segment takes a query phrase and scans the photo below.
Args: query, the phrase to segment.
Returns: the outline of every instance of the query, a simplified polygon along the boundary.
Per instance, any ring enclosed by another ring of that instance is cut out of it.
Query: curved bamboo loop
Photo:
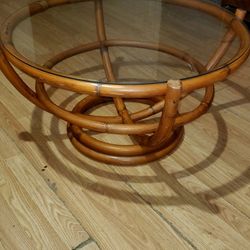
[[[84,128],[104,133],[124,134],[129,135],[142,135],[154,132],[157,127],[157,123],[149,124],[113,124],[105,122],[97,121],[88,119],[88,116],[74,114],[69,111],[65,110],[61,108],[51,101],[46,92],[44,86],[42,82],[37,81],[36,86],[36,90],[38,97],[41,102],[47,109],[51,113],[62,119],[78,126]]]
[[[159,145],[156,147],[145,146],[139,145],[119,145],[107,143],[96,139],[90,136],[79,127],[72,124],[68,124],[68,131],[71,132],[72,136],[76,138],[79,142],[92,149],[102,153],[107,154],[118,156],[132,156],[141,155],[155,151],[163,147],[165,145]],[[100,98],[92,97],[88,97],[76,105],[73,110],[74,113],[84,113],[97,104],[104,102],[106,101]],[[102,117],[103,121],[109,122],[109,117]]]
[[[130,166],[133,165],[133,166],[147,163],[159,159],[172,152],[177,148],[181,141],[183,137],[184,131],[183,127],[179,127],[174,133],[171,137],[168,142],[169,144],[165,145],[165,147],[155,152],[150,153],[142,155],[132,156],[127,157],[125,156],[108,155],[91,149],[91,148],[87,147],[82,143],[77,140],[72,134],[70,130],[68,130],[68,136],[70,139],[75,148],[80,152],[89,157],[104,163],[111,164],[126,166]]]

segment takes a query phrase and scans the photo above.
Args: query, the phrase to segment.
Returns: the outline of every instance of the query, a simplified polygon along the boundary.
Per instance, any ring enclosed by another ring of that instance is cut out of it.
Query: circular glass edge
[[[78,0],[64,1],[66,0],[57,1],[60,3],[53,4],[53,0],[40,0],[32,3],[18,10],[9,16],[1,26],[0,39],[0,45],[4,52],[4,49],[13,57],[18,61],[38,71],[49,74],[53,76],[63,77],[70,80],[74,80],[79,81],[84,83],[109,85],[121,85],[126,86],[156,84],[163,84],[169,81],[170,79],[156,81],[130,82],[126,82],[120,81],[110,82],[91,79],[87,79],[80,77],[55,71],[51,69],[44,66],[39,65],[31,61],[18,52],[13,43],[11,38],[9,41],[4,37],[8,37],[12,38],[13,31],[19,23],[23,21],[27,18],[47,10],[48,9],[62,5],[71,4],[82,2],[92,1],[94,0]],[[227,62],[216,68],[203,73],[198,73],[195,75],[178,79],[178,80],[182,81],[189,80],[212,73],[216,72],[228,67],[247,53],[250,54],[250,49],[248,45],[244,50],[240,49],[236,55],[231,59]],[[244,30],[245,33],[248,34],[248,30],[245,24],[240,20],[233,14],[227,10],[213,3],[196,0],[189,0],[189,3],[192,2],[196,4],[201,4],[205,6],[215,8],[226,15],[230,16],[231,21],[237,21]],[[28,15],[20,18],[19,22],[14,23],[14,25],[10,30],[9,23],[13,25],[9,20],[16,19],[17,14],[24,12],[29,12],[32,7],[39,8],[32,15]],[[179,4],[183,1],[179,0],[154,0],[157,2],[169,3],[170,4],[177,5],[193,9],[188,4],[184,6],[185,5]],[[11,62],[19,69],[23,72],[29,74],[24,70],[20,69],[15,63]],[[205,12],[201,9],[197,10],[204,13],[210,15],[210,13]],[[220,20],[217,16],[213,16],[222,22],[226,23],[225,20]],[[250,46],[250,39],[248,35],[248,43]],[[73,56],[67,57],[69,58]]]

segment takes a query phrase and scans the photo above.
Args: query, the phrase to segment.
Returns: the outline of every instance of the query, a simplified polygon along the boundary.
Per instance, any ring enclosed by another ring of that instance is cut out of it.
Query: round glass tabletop
[[[3,46],[12,54],[28,65],[41,70],[75,79],[91,82],[115,82],[121,84],[140,84],[165,82],[171,79],[183,79],[197,76],[225,66],[230,62],[240,57],[244,51],[239,52],[241,48],[240,40],[236,37],[221,60],[212,67],[209,67],[209,62],[217,49],[224,41],[225,34],[230,31],[230,25],[222,20],[227,13],[211,1],[183,1],[169,0],[165,1],[149,0],[123,0],[83,1],[79,0],[73,1],[41,1],[23,9],[16,13],[8,20],[10,24],[6,25],[2,39]],[[214,15],[204,12],[201,8],[190,6],[180,6],[180,2],[193,2],[195,6],[197,2],[204,3],[207,9],[211,8],[220,10]],[[51,71],[42,66],[48,61],[56,58],[61,58],[60,62]],[[6,34],[11,27],[11,34]]]

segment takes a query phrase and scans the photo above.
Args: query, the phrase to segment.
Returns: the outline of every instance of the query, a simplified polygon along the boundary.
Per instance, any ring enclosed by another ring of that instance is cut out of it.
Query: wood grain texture
[[[3,245],[1,240],[0,243],[0,248],[1,250],[5,250],[4,246]]]
[[[250,99],[249,74],[250,60],[240,70],[217,88],[213,107],[209,113],[187,126],[185,139],[180,148],[170,157],[157,162],[133,168],[125,168],[110,166],[93,161],[76,152],[68,141],[65,129],[65,123],[36,108],[19,94],[0,72],[0,230],[0,249],[10,250],[29,249],[92,249],[219,249],[246,250],[250,248],[250,196],[249,192],[250,174]],[[49,93],[54,101],[70,109],[81,99],[83,95],[74,95],[64,90],[56,91],[50,87]],[[24,5],[25,1],[10,0],[0,2],[1,15],[0,20],[8,15],[13,9]],[[182,109],[189,110],[197,104],[201,97],[201,92],[197,91],[185,100]],[[130,143],[130,138],[113,135],[102,134],[96,137],[115,143]],[[75,58],[59,66],[73,71],[76,64],[85,63],[83,59]],[[110,104],[92,112],[97,115],[103,114],[114,115],[116,111]],[[140,108],[133,103],[126,105],[130,111],[136,111]],[[177,69],[170,69],[164,74],[180,74]],[[32,85],[34,81],[21,73],[22,78]],[[136,61],[137,55],[123,50],[122,54],[130,53],[130,57]],[[94,64],[97,55],[90,55],[90,62]],[[101,75],[98,66],[96,75]],[[178,43],[178,33],[174,36]],[[147,67],[145,74],[150,75]],[[201,54],[199,47],[196,53]]]
[[[34,249],[44,249],[45,246],[50,246],[54,249],[64,249],[73,248],[83,241],[87,240],[89,237],[72,215],[65,207],[62,202],[57,199],[52,191],[43,181],[39,180],[39,176],[34,172],[29,173],[31,169],[29,164],[22,155],[18,155],[5,160],[5,164],[1,164],[1,173],[5,180],[5,185],[1,185],[1,191],[6,201],[21,225],[24,228],[23,231],[28,232],[32,236],[31,238],[35,243]]]
[[[3,198],[1,193],[0,197],[1,203],[1,218],[0,216],[1,222],[0,226],[1,228],[0,232],[1,236],[1,242],[2,246],[6,249],[35,249],[36,247],[35,243],[29,236],[25,231],[25,227],[24,229],[18,222],[18,218],[14,215],[5,199]]]

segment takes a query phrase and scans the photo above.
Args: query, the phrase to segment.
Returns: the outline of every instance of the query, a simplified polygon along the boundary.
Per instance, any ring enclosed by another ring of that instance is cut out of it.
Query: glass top
[[[68,57],[53,67],[53,74],[66,75],[70,78],[93,82],[114,82],[126,84],[139,84],[165,82],[170,79],[183,79],[193,77],[224,66],[238,53],[240,46],[239,39],[235,38],[227,52],[216,66],[206,71],[205,67],[220,44],[229,27],[218,18],[199,10],[173,4],[177,1],[141,0],[102,0],[83,1],[77,0],[73,3],[55,6],[33,15],[31,9],[26,18],[17,24],[12,33],[12,42],[17,52],[25,58],[25,63],[46,71],[43,66],[46,62],[58,55],[64,55],[68,53]],[[199,1],[214,5],[213,1]],[[42,1],[43,4],[46,8],[46,1]]]

